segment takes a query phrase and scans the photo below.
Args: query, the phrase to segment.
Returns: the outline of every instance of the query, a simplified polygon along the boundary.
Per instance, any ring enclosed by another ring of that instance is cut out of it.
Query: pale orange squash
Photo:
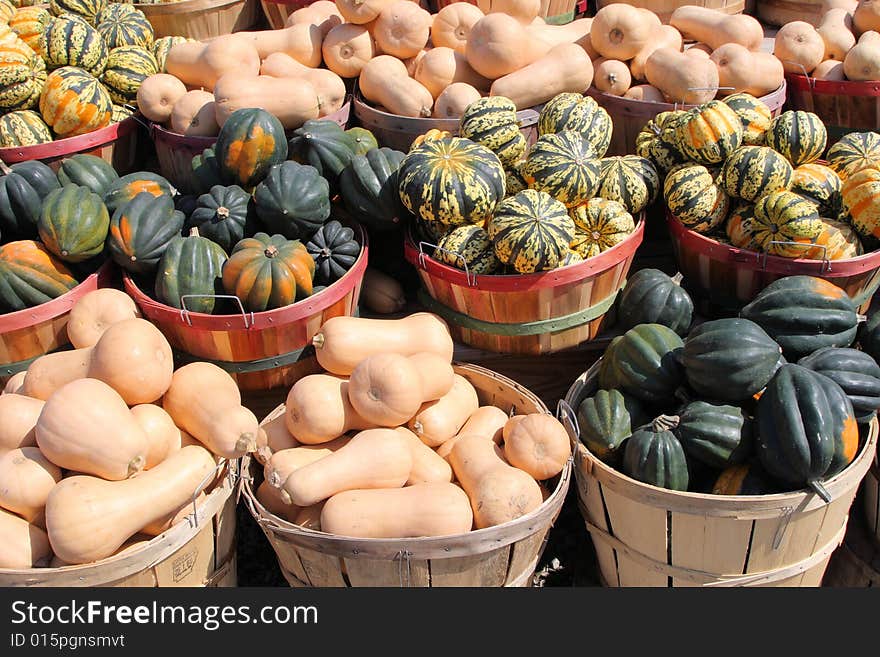
[[[434,118],[460,118],[463,114],[468,105],[480,99],[482,95],[480,91],[468,84],[463,82],[457,82],[450,85],[440,93],[435,102],[433,114]]]
[[[632,6],[619,3],[602,6],[596,13],[591,24],[590,37],[592,45],[600,55],[607,58],[627,61],[633,58],[650,42],[655,30],[661,23],[655,15],[653,21],[647,14]]]
[[[322,118],[339,110],[345,103],[347,92],[345,81],[338,75],[331,70],[320,68],[314,69],[303,65],[285,53],[274,53],[263,60],[259,74],[277,78],[292,78],[307,81],[315,90],[319,104],[318,118]]]
[[[155,404],[147,403],[131,406],[131,413],[148,438],[149,448],[146,459],[145,470],[153,468],[174,452],[181,448],[181,433],[171,417],[162,407]]]
[[[657,48],[665,47],[681,51],[683,46],[682,38],[680,32],[675,28],[669,25],[662,25],[659,27],[655,27],[652,37],[649,41],[632,59],[629,63],[631,75],[634,80],[642,81],[646,81],[644,69],[646,60]]]
[[[397,0],[382,8],[373,28],[373,34],[379,48],[384,54],[396,56],[401,59],[414,56],[425,47],[429,39],[432,20],[431,14],[410,0]]]
[[[434,47],[449,47],[464,55],[470,31],[475,23],[485,15],[478,7],[467,2],[455,2],[444,7],[434,15],[430,33]]]
[[[324,504],[324,501],[300,510],[293,522],[301,527],[317,531],[321,531],[320,519]]]
[[[141,313],[131,297],[125,293],[114,288],[101,288],[88,293],[75,302],[70,311],[66,328],[68,337],[72,345],[76,348],[82,348],[94,346],[106,330],[112,325],[120,321],[140,317]]]
[[[847,54],[844,60],[844,72],[847,79],[857,81],[869,81],[880,80],[880,33],[873,31],[867,31],[860,36],[858,42]]]
[[[317,445],[303,445],[275,452],[264,466],[264,479],[273,487],[280,487],[290,474],[297,469],[316,461],[336,451],[346,445],[351,439],[347,436],[342,436],[329,442]]]
[[[364,26],[352,24],[342,24],[329,32],[322,45],[323,58],[327,68],[343,78],[353,78],[358,76],[366,63],[376,55],[376,47],[373,37]]]
[[[842,62],[848,52],[856,44],[856,38],[853,32],[853,15],[844,8],[834,8],[827,11],[822,17],[816,28],[825,45],[823,60],[833,59]]]
[[[481,91],[488,91],[492,82],[478,74],[468,63],[464,55],[446,47],[436,47],[426,53],[417,63],[413,77],[419,82],[430,92],[434,99],[438,98],[443,91],[453,83],[465,83]]]
[[[187,89],[183,82],[175,76],[165,73],[159,73],[147,77],[138,88],[136,97],[138,108],[145,118],[156,123],[163,124],[170,119],[173,107],[177,100],[186,93]],[[102,290],[111,290],[114,288],[102,288]]]
[[[797,74],[810,74],[823,59],[826,46],[821,36],[811,24],[804,21],[793,21],[781,27],[775,36],[773,53],[781,62],[786,72]]]
[[[853,25],[858,36],[870,31],[880,31],[880,4],[875,0],[859,0],[858,4],[852,12],[853,16]]]
[[[29,446],[8,451],[0,456],[0,507],[23,517],[29,522],[44,527],[43,511],[49,492],[62,477],[61,469],[47,459],[37,447]]]
[[[18,393],[24,382],[26,375],[26,371],[20,371],[10,377],[9,378],[4,386],[3,390],[0,395],[14,393]]]
[[[581,47],[573,43],[564,43],[554,47],[544,56],[521,69],[495,80],[490,90],[490,96],[503,96],[513,101],[519,110],[536,106],[546,102],[558,94],[566,92],[584,93],[593,80],[593,67],[590,58]]]
[[[336,0],[337,8],[340,13],[346,22],[356,24],[366,24],[376,20],[384,8],[394,3],[396,0]]]
[[[200,90],[192,90],[183,95],[174,105],[169,125],[172,132],[188,136],[202,136],[213,137],[219,133],[219,126],[216,119],[215,98],[211,92]]]
[[[423,403],[407,423],[408,428],[430,447],[436,447],[453,438],[479,406],[478,394],[472,384],[459,374],[455,374],[452,386],[447,393],[438,399]]]
[[[498,407],[490,406],[481,406],[470,415],[465,423],[454,437],[445,441],[436,448],[437,454],[446,459],[457,441],[464,435],[480,435],[498,444],[502,443],[503,429],[508,420],[508,415]]]
[[[332,28],[343,23],[344,19],[338,9],[335,2],[328,0],[318,0],[318,1],[294,11],[287,19],[285,23],[285,27],[289,27],[301,23],[306,23],[317,25],[321,30],[323,37],[327,35]]]
[[[364,67],[359,78],[359,87],[364,98],[383,107],[390,113],[410,117],[431,117],[434,100],[430,92],[419,82],[409,77],[405,64],[399,58],[389,55],[380,55],[370,60]]]
[[[717,67],[719,75],[719,96],[726,96],[734,93],[745,92],[758,98],[774,91],[783,84],[785,72],[783,63],[775,56],[768,53],[750,51],[742,45],[732,43],[723,45],[714,51],[710,57]]]
[[[267,481],[261,482],[256,491],[256,497],[258,502],[268,511],[274,515],[292,523],[301,510],[298,506],[285,504],[281,496],[279,488],[271,486]]]
[[[300,128],[306,120],[319,118],[320,103],[317,92],[311,84],[305,81],[292,82],[288,79],[259,75],[249,75],[230,73],[218,80],[214,89],[217,124],[222,127],[229,116],[235,111],[243,108],[260,107],[277,117],[286,130]]]
[[[662,92],[654,86],[646,84],[632,86],[623,96],[623,97],[641,101],[654,102],[666,102]]]
[[[8,393],[0,396],[0,454],[7,451],[23,447],[36,445],[35,426],[44,405],[44,401],[15,393]]]
[[[256,458],[264,466],[275,452],[299,446],[298,442],[287,429],[285,417],[283,413],[270,420],[264,420],[261,424],[257,444],[257,448],[254,453]]]
[[[139,532],[144,535],[152,537],[160,535],[174,526],[185,521],[189,522],[190,526],[194,526],[192,518],[194,513],[203,505],[208,496],[201,490],[196,496],[194,500],[188,500],[177,509],[170,512],[163,517],[151,522],[142,528]]]
[[[601,61],[594,62],[593,86],[606,93],[617,96],[621,96],[628,90],[631,85],[632,77],[630,70],[627,64],[619,60],[609,59],[604,59]]]
[[[719,85],[719,77],[718,68],[708,57],[704,59],[696,59],[671,48],[659,48],[646,59],[645,72],[648,83],[660,90],[668,102],[680,102],[697,105],[707,102],[716,96]]]
[[[0,568],[17,569],[26,569],[48,565],[51,558],[52,552],[47,534],[43,529],[12,513],[0,509],[0,535],[3,539],[0,543]]]
[[[504,442],[504,454],[509,464],[526,472],[538,481],[548,479],[561,473],[571,456],[571,447],[568,435],[562,424],[553,416],[546,413],[535,413],[527,415],[513,426]]]
[[[549,46],[542,41],[530,39],[525,27],[514,18],[505,14],[497,13],[487,15],[476,22],[471,28],[465,50],[466,59],[473,69],[486,78],[494,80],[521,69],[548,53]]]
[[[405,485],[410,486],[424,483],[449,482],[453,480],[452,470],[447,461],[434,450],[423,442],[411,431],[405,427],[397,427],[395,430],[405,437],[409,443],[412,453],[413,464],[409,477]]]
[[[348,389],[349,381],[341,377],[324,374],[306,375],[294,383],[286,398],[285,411],[286,428],[296,440],[305,445],[314,445],[330,442],[348,431],[366,429],[376,426],[359,415],[349,400]]]
[[[669,24],[679,30],[684,38],[705,43],[714,49],[726,43],[738,43],[754,51],[761,49],[764,36],[764,31],[759,21],[753,17],[745,14],[729,15],[710,8],[692,5],[685,5],[675,9],[670,17]]]
[[[208,44],[195,41],[176,44],[169,50],[166,60],[166,71],[180,79],[186,85],[211,91],[219,78],[228,73],[236,73],[253,76],[257,75],[260,67],[260,56],[255,46],[247,40],[232,34],[217,37]]]
[[[812,73],[812,77],[817,79],[828,80],[841,81],[846,79],[843,62],[836,60],[827,60],[820,63]]]
[[[235,32],[233,36],[240,40],[253,45],[262,59],[273,53],[282,52],[287,54],[304,64],[314,68],[321,65],[321,45],[325,34],[321,27],[312,23],[299,23],[288,27],[276,30],[250,31]]]
[[[28,367],[25,378],[20,390],[20,394],[45,401],[56,390],[67,383],[86,376],[93,347],[49,353],[34,360]]]

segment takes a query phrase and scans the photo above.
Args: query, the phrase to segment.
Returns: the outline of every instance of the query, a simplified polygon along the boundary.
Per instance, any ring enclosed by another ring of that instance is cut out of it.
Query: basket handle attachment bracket
[[[735,91],[735,87],[715,86],[717,87],[688,87],[688,91],[713,91],[713,90],[717,92],[722,90],[731,91]],[[683,101],[675,101],[673,104],[674,110],[679,110],[679,104],[681,109],[694,104],[690,104]]]
[[[556,418],[565,426],[567,422],[573,433],[571,442],[572,448],[568,461],[574,464],[575,454],[577,451],[580,438],[580,430],[575,412],[570,404],[564,398],[560,398],[557,403]],[[588,485],[585,477],[581,485],[585,493]]]
[[[412,553],[409,549],[405,548],[398,551],[394,558],[395,561],[398,561],[398,569],[399,583],[401,587],[412,587],[412,576],[411,559]]]
[[[221,458],[213,470],[212,470],[204,477],[196,488],[191,496],[190,502],[192,506],[192,515],[187,517],[193,528],[198,528],[199,526],[197,501],[198,497],[214,478],[216,478],[220,470],[228,464],[227,459]],[[226,476],[230,478],[230,483],[234,486],[235,476],[230,467]]]
[[[419,241],[419,263],[421,267],[425,268],[425,258],[427,255],[424,251],[424,247],[427,246],[452,256],[456,259],[461,261],[466,276],[466,280],[469,287],[476,287],[477,283],[476,278],[476,274],[470,273],[467,262],[463,255],[448,250],[426,241]]]
[[[777,241],[775,240],[768,243],[768,247],[774,245],[786,245],[798,247],[818,248],[822,249],[823,254],[822,261],[822,273],[829,272],[832,270],[831,262],[827,255],[827,245],[813,244],[790,241]],[[759,256],[762,271],[766,269],[768,254],[766,250]]]
[[[815,82],[816,78],[811,77],[802,63],[789,60],[781,60],[785,63],[795,66],[799,67],[803,72],[803,74],[807,80],[810,87],[811,91],[815,89]]]
[[[180,313],[181,321],[185,322],[188,326],[193,326],[189,314],[190,311],[186,308],[186,299],[191,298],[200,298],[227,299],[235,301],[239,307],[243,320],[245,329],[251,328],[255,322],[253,312],[247,313],[244,308],[241,299],[235,295],[196,294],[187,294],[180,297],[181,308]]]

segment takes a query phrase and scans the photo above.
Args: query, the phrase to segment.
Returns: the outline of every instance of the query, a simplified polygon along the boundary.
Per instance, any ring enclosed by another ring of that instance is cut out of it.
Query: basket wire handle
[[[718,86],[714,87],[688,87],[687,91],[713,91],[717,92],[723,90],[735,91],[735,87]],[[673,104],[675,110],[679,110],[679,103],[683,108],[689,105],[694,105],[683,101],[675,101]]]
[[[401,587],[412,587],[412,579],[411,560],[412,552],[405,548],[406,549],[399,550],[395,558],[398,562],[398,569],[399,583]]]
[[[768,243],[768,247],[774,245],[784,245],[814,248],[821,248],[823,252],[822,265],[822,271],[823,273],[831,271],[832,268],[830,259],[827,256],[827,245],[803,243],[802,242],[786,241],[777,241],[775,240]],[[765,250],[761,256],[761,269],[765,271],[767,263],[768,253]]]
[[[570,404],[564,399],[559,399],[557,406],[557,411],[556,416],[559,421],[564,424],[568,423],[573,432],[573,434],[576,438],[580,436],[580,431],[577,419],[576,414]]]
[[[248,329],[254,325],[254,312],[247,313],[244,308],[241,299],[235,295],[196,294],[181,295],[180,301],[181,305],[180,316],[187,325],[192,326],[185,300],[188,298],[201,298],[224,299],[234,300],[238,304],[243,320],[245,329]]]
[[[197,499],[207,485],[216,477],[218,473],[227,463],[226,458],[221,458],[213,470],[204,477],[196,488],[191,497],[191,502],[193,510],[191,523],[194,528],[198,528],[199,524],[198,517]],[[230,469],[228,476],[232,476],[235,481]]]
[[[419,263],[421,267],[425,268],[425,258],[427,255],[424,251],[424,247],[428,246],[434,249],[453,256],[456,259],[461,261],[466,275],[466,280],[469,287],[476,287],[476,274],[470,273],[467,262],[462,254],[456,253],[426,241],[419,241]]]
[[[798,67],[802,70],[805,77],[808,81],[811,91],[815,88],[815,82],[816,78],[811,77],[802,63],[789,60],[783,60],[782,59],[783,63],[787,63]]]

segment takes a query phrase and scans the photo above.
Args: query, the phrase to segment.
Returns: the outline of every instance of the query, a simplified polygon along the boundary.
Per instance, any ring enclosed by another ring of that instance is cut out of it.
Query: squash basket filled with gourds
[[[529,586],[549,530],[560,511],[569,486],[572,451],[565,430],[536,395],[503,376],[479,367],[452,362],[453,342],[447,326],[437,315],[421,312],[396,320],[339,317],[327,320],[313,340],[322,372],[301,378],[290,388],[285,402],[263,420],[260,446],[242,462],[242,497],[274,549],[285,578],[295,586]]]
[[[632,277],[620,309],[622,335],[612,340],[602,357],[572,385],[562,405],[573,444],[579,504],[596,549],[602,579],[607,586],[819,586],[831,554],[843,540],[850,506],[877,450],[880,371],[869,337],[857,338],[860,320],[854,302],[839,288],[817,277],[789,276],[771,283],[737,316],[692,324],[692,305],[686,292],[658,270],[642,270]]]

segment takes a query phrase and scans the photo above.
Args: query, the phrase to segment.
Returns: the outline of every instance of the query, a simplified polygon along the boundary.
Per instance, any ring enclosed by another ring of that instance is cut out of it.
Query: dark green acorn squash
[[[308,240],[326,221],[330,214],[330,201],[329,184],[314,167],[290,161],[286,161],[270,168],[265,178],[256,188],[254,195],[257,216],[270,233],[282,234],[289,239]]]
[[[294,161],[312,166],[334,186],[342,171],[351,161],[357,147],[354,137],[334,121],[323,119],[307,120],[300,128],[294,131],[288,143],[288,157]]]
[[[286,160],[288,153],[288,144],[284,129],[279,119],[265,110],[258,108],[247,108],[234,111],[220,129],[214,150],[225,184],[236,184],[247,190],[252,189],[265,178],[270,168]]]
[[[74,263],[83,261],[102,253],[108,235],[110,220],[107,208],[98,195],[85,187],[70,184],[50,192],[44,200],[37,226],[40,238],[47,249],[64,261]]]
[[[183,308],[183,301],[188,311],[212,314],[218,301],[212,296],[195,296],[182,299],[188,295],[225,295],[222,283],[222,268],[228,257],[219,245],[208,239],[200,236],[194,227],[186,237],[179,235],[172,239],[159,262],[156,276],[155,293],[159,301],[175,308]]]
[[[186,182],[184,191],[195,196],[207,193],[216,185],[225,185],[219,162],[213,148],[206,148],[202,153],[194,156],[191,161],[191,176]]]
[[[354,154],[359,155],[366,154],[368,151],[379,147],[378,143],[374,134],[369,130],[359,126],[348,128],[345,132],[352,138],[354,145]]]
[[[0,232],[6,241],[18,237],[35,238],[37,234],[37,224],[44,199],[51,190],[61,188],[56,175],[47,165],[39,161],[34,160],[13,164],[0,179]]]
[[[350,228],[343,226],[338,220],[330,220],[319,229],[306,244],[306,248],[316,263],[316,271],[313,281],[319,285],[330,285],[344,275],[355,263],[361,252],[361,246],[355,239],[354,231]]]
[[[702,401],[694,401],[682,408],[674,418],[676,426],[672,429],[688,456],[709,466],[719,469],[744,462],[751,454],[752,446],[752,422],[738,406],[714,404]]]
[[[864,352],[868,354],[877,361],[880,357],[880,312],[874,312],[868,316],[867,321],[860,324],[857,333],[859,346]]]
[[[867,353],[853,348],[844,348],[826,347],[800,359],[797,364],[822,374],[830,378],[840,386],[850,399],[858,422],[867,423],[873,418],[880,407],[880,365]]]
[[[660,416],[654,420],[652,424],[635,431],[626,442],[623,460],[623,472],[631,478],[655,486],[672,490],[687,491],[689,480],[688,465],[683,447],[672,431],[664,416]]]
[[[639,427],[649,420],[641,404],[637,399],[618,390],[600,390],[594,395],[583,400],[577,410],[577,421],[580,432],[580,440],[594,456],[613,466],[621,460],[623,442]]]
[[[120,177],[111,164],[99,157],[86,154],[78,154],[62,160],[57,174],[59,182],[63,185],[74,184],[86,187],[98,195],[103,197],[111,184]]]
[[[142,192],[147,192],[154,196],[167,195],[173,198],[178,192],[167,179],[160,175],[149,171],[137,171],[119,178],[111,183],[104,194],[103,199],[111,215],[122,205],[126,203]]]
[[[156,197],[147,192],[142,192],[115,211],[111,219],[107,245],[112,258],[119,266],[133,273],[146,273],[154,271],[172,239],[179,236],[184,224],[184,214],[175,209],[171,197],[164,195]]]
[[[854,410],[846,393],[836,382],[824,374],[816,372],[828,398],[835,427],[835,449],[831,464],[825,476],[831,477],[839,473],[852,462],[858,451],[860,440],[859,430]]]
[[[384,147],[374,149],[363,155],[354,155],[349,164],[342,172],[339,181],[340,193],[347,210],[360,222],[372,230],[380,231],[393,229],[399,227],[405,212],[398,190],[398,169],[405,156],[403,152]]]
[[[253,232],[250,225],[253,221],[253,201],[251,196],[237,185],[223,186],[213,186],[210,192],[199,196],[196,207],[191,213],[186,223],[187,227],[198,227],[200,235],[218,243],[228,254],[232,249],[247,233]]]
[[[11,312],[33,307],[59,297],[74,288],[78,282],[62,261],[53,256],[41,243],[31,240],[12,241],[0,247],[0,311]]]
[[[681,336],[685,336],[692,322],[693,308],[693,301],[679,283],[660,270],[654,269],[641,269],[630,277],[620,295],[617,316],[620,327],[625,330],[642,323],[656,323],[669,327]]]

